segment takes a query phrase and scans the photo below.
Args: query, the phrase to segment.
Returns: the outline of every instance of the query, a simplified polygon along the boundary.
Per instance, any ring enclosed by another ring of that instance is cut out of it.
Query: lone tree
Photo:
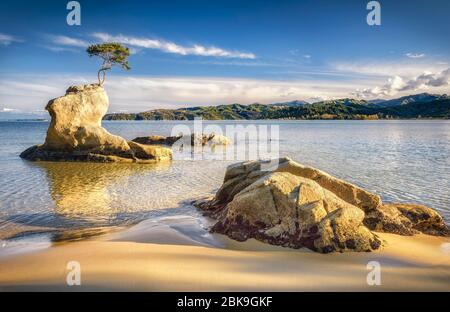
[[[106,43],[90,45],[86,50],[90,57],[95,56],[100,57],[103,61],[101,68],[98,71],[98,80],[100,87],[104,83],[107,70],[109,70],[114,66],[119,66],[126,70],[130,69],[127,59],[130,54],[129,48],[119,43],[109,42],[111,43]]]

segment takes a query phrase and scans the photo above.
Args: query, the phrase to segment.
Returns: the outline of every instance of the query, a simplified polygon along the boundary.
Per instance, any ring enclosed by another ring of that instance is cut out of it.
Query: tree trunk
[[[98,71],[98,82],[99,86],[102,86],[105,80],[106,76],[106,70],[108,69],[102,68]],[[100,77],[101,73],[103,74],[101,79]]]

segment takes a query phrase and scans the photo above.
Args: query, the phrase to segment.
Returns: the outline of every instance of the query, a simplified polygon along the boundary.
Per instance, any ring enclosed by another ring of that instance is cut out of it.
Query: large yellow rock
[[[46,107],[51,117],[51,121],[49,126],[44,144],[31,147],[22,153],[21,157],[30,160],[77,161],[112,162],[154,162],[172,159],[172,151],[165,147],[157,146],[149,147],[133,142],[127,142],[124,138],[111,134],[101,126],[101,122],[108,109],[109,103],[108,97],[103,87],[96,84],[88,84],[90,85],[72,86],[68,88],[65,95],[49,101]]]
[[[46,108],[52,118],[48,129],[47,134],[43,148],[50,150],[69,150],[67,151],[86,149],[108,149],[112,152],[124,152],[130,149],[125,139],[111,134],[101,126],[102,117],[106,114],[109,104],[108,97],[103,87],[96,85],[86,85],[84,86],[73,86],[68,88],[66,95],[49,101]]]
[[[448,236],[450,232],[440,215],[429,207],[407,204],[383,204],[380,197],[355,185],[339,179],[315,168],[303,166],[286,157],[275,161],[248,161],[231,165],[227,168],[223,184],[211,200],[198,202],[197,206],[204,210],[206,214],[217,219],[217,223],[212,227],[212,231],[225,234],[234,239],[241,241],[252,238],[273,244],[296,248],[305,247],[324,253],[335,251],[371,251],[382,247],[382,242],[371,230],[407,235],[422,232],[427,234]]]
[[[285,158],[286,161],[280,162],[280,165],[275,170],[279,172],[289,172],[295,175],[304,177],[313,180],[326,189],[334,193],[341,198],[350,203],[366,211],[376,208],[381,205],[381,200],[380,196],[369,192],[355,185],[332,176],[327,173],[315,168],[304,166],[288,158]]]
[[[287,172],[272,172],[256,181],[239,192],[227,206],[226,213],[220,218],[218,223],[213,227],[214,231],[226,234],[233,238],[241,241],[253,237],[274,244],[297,248],[305,247],[322,252],[343,251],[347,250],[358,251],[370,251],[378,248],[382,245],[380,239],[363,225],[364,212],[360,209],[343,200],[311,179],[293,175]]]

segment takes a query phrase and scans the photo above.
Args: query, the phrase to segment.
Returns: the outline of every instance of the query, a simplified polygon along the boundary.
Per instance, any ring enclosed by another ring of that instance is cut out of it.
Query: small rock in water
[[[176,143],[179,144],[195,146],[202,146],[209,145],[213,146],[222,145],[227,145],[231,143],[231,142],[227,137],[222,135],[218,135],[214,133],[208,134],[199,134],[193,133],[193,134],[186,136],[181,135],[164,137],[164,136],[155,135],[143,137],[138,137],[132,140],[133,141],[141,144],[152,145],[166,145],[171,146]]]

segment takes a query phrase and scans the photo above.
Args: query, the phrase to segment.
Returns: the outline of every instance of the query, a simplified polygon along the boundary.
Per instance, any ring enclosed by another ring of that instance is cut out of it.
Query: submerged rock
[[[212,200],[197,203],[198,207],[204,210],[206,214],[217,219],[217,223],[212,227],[212,231],[224,234],[239,241],[254,238],[268,243],[295,248],[306,247],[315,251],[326,253],[336,251],[372,251],[380,248],[384,244],[372,230],[408,235],[420,232],[435,235],[448,235],[448,229],[439,215],[433,210],[424,206],[401,204],[383,204],[379,196],[366,191],[352,184],[334,177],[317,169],[301,165],[288,158],[280,158],[277,167],[262,169],[263,161],[249,161],[228,166],[223,184]]]
[[[172,151],[168,148],[156,146],[151,147],[126,140],[122,137],[111,134],[101,126],[102,117],[106,114],[109,104],[108,96],[102,86],[95,84],[75,86],[69,87],[64,96],[49,101],[46,108],[51,116],[51,121],[44,144],[30,147],[21,154],[22,158],[34,161],[42,160],[59,161],[83,161],[106,162],[153,162],[172,159]]]
[[[132,140],[132,141],[143,144],[149,145],[153,145],[158,144],[171,146],[176,143],[184,144],[194,146],[203,146],[208,145],[212,146],[221,145],[226,145],[230,144],[230,140],[225,136],[213,133],[209,134],[192,134],[189,136],[177,135],[179,136],[170,136],[166,137],[157,135],[142,137],[138,137]]]

